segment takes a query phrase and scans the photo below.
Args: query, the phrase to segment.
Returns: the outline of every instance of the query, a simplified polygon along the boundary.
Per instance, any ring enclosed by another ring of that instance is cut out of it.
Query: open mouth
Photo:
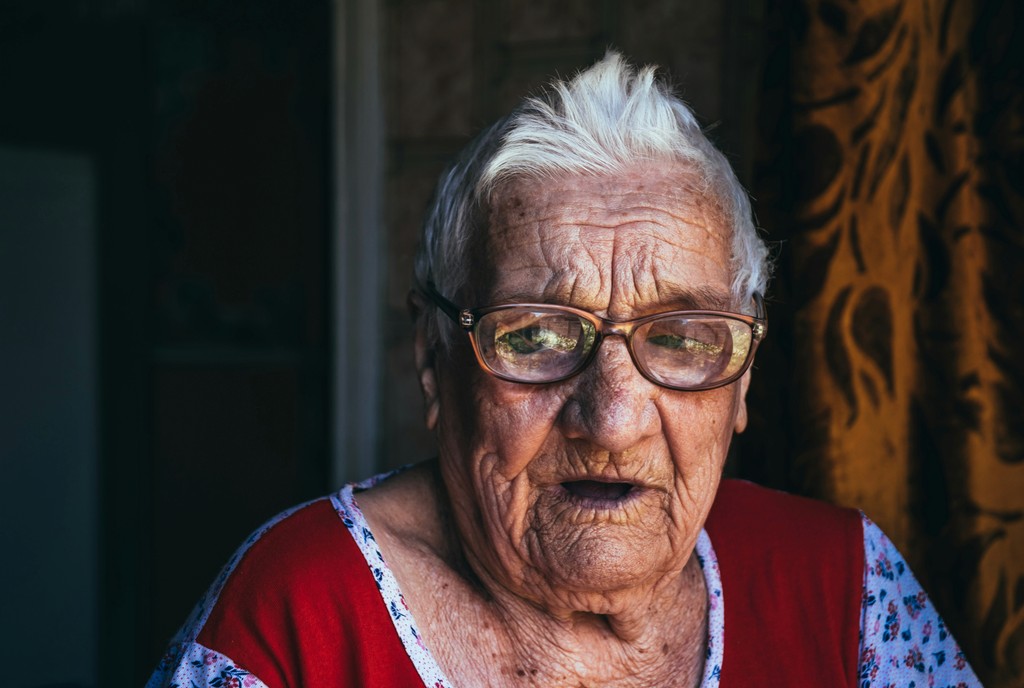
[[[567,493],[578,500],[590,503],[618,503],[627,497],[633,490],[635,486],[629,483],[615,482],[606,482],[591,480],[580,480],[560,483]]]

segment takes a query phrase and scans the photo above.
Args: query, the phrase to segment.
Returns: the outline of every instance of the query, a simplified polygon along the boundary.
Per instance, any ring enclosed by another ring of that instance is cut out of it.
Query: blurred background
[[[248,0],[5,0],[0,7],[0,542],[6,557],[0,572],[0,659],[5,687],[141,686],[192,605],[246,534],[279,510],[358,478],[433,455],[414,375],[406,300],[419,221],[442,166],[476,131],[555,75],[568,76],[615,46],[634,61],[663,66],[755,196],[756,213],[777,256],[778,275],[769,297],[770,336],[760,352],[751,390],[751,425],[734,445],[729,474],[861,508],[885,529],[904,552],[988,686],[1024,685],[1024,146],[1024,11],[1012,0],[564,0]]]

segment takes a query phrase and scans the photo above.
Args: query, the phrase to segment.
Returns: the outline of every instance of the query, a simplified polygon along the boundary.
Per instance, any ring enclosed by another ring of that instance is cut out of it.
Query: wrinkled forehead
[[[710,220],[725,220],[724,200],[699,174],[680,165],[648,165],[629,168],[618,174],[572,175],[541,177],[528,176],[509,179],[496,186],[490,195],[487,206],[487,217],[500,222],[535,219],[555,208],[606,208],[610,211],[626,211],[639,205],[657,205],[658,209],[673,213],[700,214]]]
[[[501,184],[491,196],[485,223],[487,229],[475,251],[473,289],[477,298],[512,301],[531,296],[585,307],[621,303],[623,308],[643,303],[668,305],[681,299],[668,298],[670,294],[701,293],[703,304],[684,302],[679,306],[718,306],[729,299],[731,234],[722,205],[693,174],[662,168],[639,168],[620,175],[566,177],[555,179],[518,179]]]

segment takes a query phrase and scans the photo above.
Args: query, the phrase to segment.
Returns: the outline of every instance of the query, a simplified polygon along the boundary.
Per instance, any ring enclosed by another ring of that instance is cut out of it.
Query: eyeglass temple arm
[[[766,310],[763,298],[760,293],[754,292],[753,297],[755,304],[755,317],[757,321],[753,328],[753,336],[759,341],[764,339],[767,333],[768,326],[766,316]]]
[[[427,281],[426,285],[421,289],[427,297],[450,318],[464,329],[471,329],[475,319],[470,311],[459,307],[438,292],[432,281]]]

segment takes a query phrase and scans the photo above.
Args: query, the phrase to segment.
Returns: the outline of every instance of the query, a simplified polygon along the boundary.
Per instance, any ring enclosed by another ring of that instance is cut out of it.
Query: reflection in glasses
[[[719,387],[737,380],[748,368],[758,344],[764,338],[767,327],[760,295],[755,295],[756,316],[720,311],[688,310],[672,311],[623,322],[610,321],[583,310],[565,306],[541,304],[512,304],[474,309],[460,308],[439,294],[431,284],[423,292],[468,333],[479,364],[491,374],[510,381],[532,384],[552,383],[571,377],[585,368],[593,358],[604,336],[617,335],[625,337],[633,362],[644,377],[657,384],[674,389],[693,391]]]

